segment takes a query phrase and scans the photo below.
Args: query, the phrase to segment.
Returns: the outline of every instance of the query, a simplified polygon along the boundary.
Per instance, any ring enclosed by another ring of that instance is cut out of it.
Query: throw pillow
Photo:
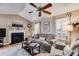
[[[64,55],[69,56],[73,53],[72,52],[71,48],[67,45],[64,49]]]
[[[40,37],[39,39],[45,41],[45,38],[44,37]]]

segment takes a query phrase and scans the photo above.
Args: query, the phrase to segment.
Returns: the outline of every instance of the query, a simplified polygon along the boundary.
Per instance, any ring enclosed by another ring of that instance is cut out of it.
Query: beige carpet
[[[48,53],[41,53],[39,54],[35,55],[37,56],[50,56],[50,54]]]

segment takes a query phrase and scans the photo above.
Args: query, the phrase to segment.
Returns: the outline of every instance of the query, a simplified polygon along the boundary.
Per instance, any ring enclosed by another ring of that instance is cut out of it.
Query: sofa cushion
[[[47,34],[46,39],[48,41],[55,39],[55,35],[51,34]]]
[[[55,35],[53,34],[47,34],[41,33],[40,32],[39,37],[45,37],[47,41],[54,39],[55,39]]]
[[[39,40],[45,41],[45,37],[39,37]]]
[[[50,52],[51,46],[47,41],[38,39],[39,40],[34,40],[32,41],[40,44],[40,48],[48,52]]]
[[[36,42],[41,43],[42,46],[42,44],[45,45],[50,46],[50,44],[46,41],[38,39],[39,40],[35,40]]]

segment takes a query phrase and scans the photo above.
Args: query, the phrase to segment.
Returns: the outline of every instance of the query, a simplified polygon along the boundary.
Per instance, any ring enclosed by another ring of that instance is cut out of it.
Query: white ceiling
[[[40,19],[40,17],[38,17],[38,12],[36,12],[35,10],[37,9],[32,6],[28,4],[25,4],[25,8],[19,13],[19,15],[24,17],[32,21]],[[51,15],[49,15],[42,13],[42,17],[49,17]],[[47,9],[45,9],[52,12],[52,7]],[[35,11],[34,13],[29,14],[28,12],[30,11]],[[39,4],[37,3],[34,4],[38,7],[40,6],[40,3]],[[46,5],[46,3],[42,3],[44,4],[41,4],[42,7]]]
[[[21,3],[0,3],[0,14],[17,14],[21,12],[19,11],[22,11],[25,6],[25,4]]]
[[[0,3],[0,14],[15,14],[20,15],[20,16],[25,18],[31,21],[36,21],[37,19],[37,22],[40,18],[44,17],[43,18],[45,17],[49,17],[55,15],[57,15],[71,11],[73,11],[79,9],[79,3],[52,3],[53,6],[45,10],[51,11],[49,12],[52,12],[52,15],[49,15],[42,13],[42,17],[38,17],[38,12],[35,12],[30,14],[27,12],[32,11],[36,10],[36,9],[27,3],[26,4],[24,3]],[[40,6],[40,3],[35,3],[35,5]],[[46,3],[42,3],[41,6],[47,5],[46,4]]]

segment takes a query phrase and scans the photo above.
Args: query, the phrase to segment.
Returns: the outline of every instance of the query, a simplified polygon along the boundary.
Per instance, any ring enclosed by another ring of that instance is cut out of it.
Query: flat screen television
[[[6,37],[6,29],[4,28],[0,28],[0,37]]]

